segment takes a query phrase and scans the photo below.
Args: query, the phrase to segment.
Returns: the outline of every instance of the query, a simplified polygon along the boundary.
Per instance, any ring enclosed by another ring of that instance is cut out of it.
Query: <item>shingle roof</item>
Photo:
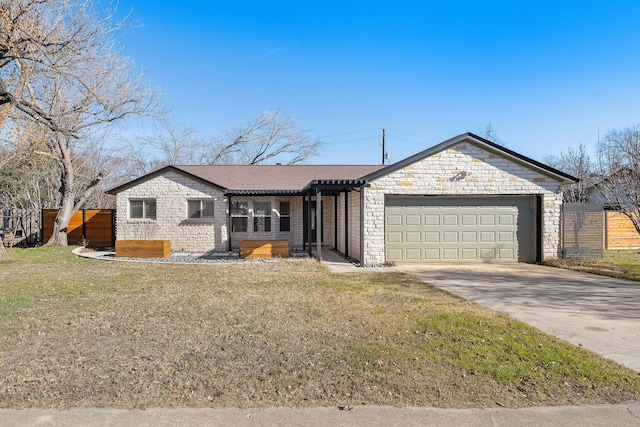
[[[160,167],[144,176],[107,191],[111,194],[115,194],[170,170],[182,173],[207,184],[216,186],[229,192],[297,192],[302,190],[313,181],[329,180],[334,181],[346,181],[355,180],[384,168],[384,165],[177,165]]]
[[[352,180],[357,179],[383,168],[383,165],[249,165],[222,165],[200,166],[186,166],[180,165],[174,167],[229,190],[301,190],[313,180]]]

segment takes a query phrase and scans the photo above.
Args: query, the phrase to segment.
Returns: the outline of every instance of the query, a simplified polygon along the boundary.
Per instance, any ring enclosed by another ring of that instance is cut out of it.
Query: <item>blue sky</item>
[[[249,120],[266,110],[280,109],[310,130],[309,135],[326,142],[313,164],[380,163],[382,127],[386,129],[388,150],[392,163],[465,131],[479,133],[490,122],[506,147],[538,160],[582,143],[592,146],[606,131],[639,124],[640,88],[640,2],[636,1],[376,1],[199,1],[121,0],[120,11],[131,7],[141,26],[123,36],[125,51],[156,85],[162,87],[178,121],[201,130],[203,135],[218,134]]]

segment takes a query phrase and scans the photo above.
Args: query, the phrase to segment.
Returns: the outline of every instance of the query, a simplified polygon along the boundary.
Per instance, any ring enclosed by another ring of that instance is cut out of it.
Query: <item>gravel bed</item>
[[[115,253],[111,252],[105,252],[99,255],[94,258],[99,259],[118,261],[152,262],[167,263],[182,263],[205,264],[251,263],[259,263],[278,262],[283,260],[279,258],[263,259],[254,258],[250,259],[243,259],[239,257],[238,253],[212,254],[202,254],[180,253],[172,254],[167,258],[136,258],[120,257],[116,258]],[[302,259],[309,258],[307,253],[299,252],[295,252],[290,255],[290,259]]]

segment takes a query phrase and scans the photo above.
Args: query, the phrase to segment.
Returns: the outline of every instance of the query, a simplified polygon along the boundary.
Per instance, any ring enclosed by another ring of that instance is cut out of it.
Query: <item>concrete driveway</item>
[[[640,372],[640,282],[636,282],[543,266],[517,263],[519,264],[471,264],[401,265],[394,268],[415,275],[423,281],[462,297],[518,319],[550,334],[590,350]]]

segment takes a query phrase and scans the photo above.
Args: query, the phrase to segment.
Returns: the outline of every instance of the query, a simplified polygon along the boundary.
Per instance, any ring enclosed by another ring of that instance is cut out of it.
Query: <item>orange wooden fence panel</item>
[[[87,210],[78,210],[70,220],[67,232],[68,244],[81,244],[85,243],[89,246],[94,247],[108,247],[113,246],[114,238],[114,219],[115,211],[107,209],[103,210]],[[52,235],[54,222],[58,212],[56,209],[45,209],[42,213],[42,236],[43,242],[47,242]]]
[[[606,226],[606,249],[640,248],[640,236],[629,218],[621,212],[607,211]]]

